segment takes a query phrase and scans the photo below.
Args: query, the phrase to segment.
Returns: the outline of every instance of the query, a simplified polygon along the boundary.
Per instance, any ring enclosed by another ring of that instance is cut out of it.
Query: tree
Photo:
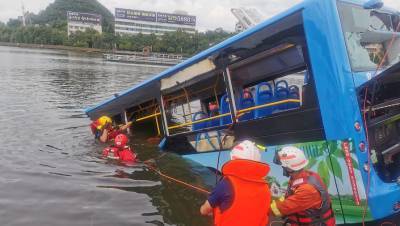
[[[98,14],[102,16],[102,26],[104,31],[107,32],[113,33],[114,31],[113,25],[114,21],[112,13],[106,8],[96,0],[55,0],[55,2],[47,6],[45,10],[41,11],[37,16],[33,18],[33,24],[48,24],[53,25],[62,23],[67,20],[67,11],[82,12],[89,13]]]
[[[8,23],[7,21],[7,26],[9,27],[16,28],[22,26],[22,22],[20,20],[16,19],[9,19]]]

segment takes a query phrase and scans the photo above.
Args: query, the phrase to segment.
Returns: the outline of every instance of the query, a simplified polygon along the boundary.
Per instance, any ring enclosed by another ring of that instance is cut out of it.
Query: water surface
[[[164,69],[159,68],[107,62],[103,61],[100,56],[66,51],[30,49],[7,47],[0,47],[0,126],[0,225],[58,226],[83,225],[210,225],[209,219],[198,215],[198,208],[206,196],[164,180],[141,164],[131,167],[121,166],[101,159],[100,154],[104,146],[95,142],[88,127],[90,121],[83,112],[84,108],[94,105]],[[157,166],[164,172],[180,179],[199,185],[212,176],[208,170],[171,155],[164,155],[156,161]],[[136,132],[132,143],[141,160],[161,157],[157,148],[144,142],[141,133]]]

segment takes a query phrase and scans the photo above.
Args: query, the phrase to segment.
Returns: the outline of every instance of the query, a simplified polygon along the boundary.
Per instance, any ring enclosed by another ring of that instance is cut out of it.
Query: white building
[[[234,16],[239,20],[236,24],[235,30],[236,32],[240,32],[256,25],[264,20],[264,16],[256,9],[252,8],[232,8],[231,11]]]
[[[175,12],[174,14],[158,12],[151,11],[135,10],[116,8],[115,11],[115,33],[120,35],[125,34],[152,34],[161,35],[167,32],[171,32],[179,30],[190,33],[195,33],[196,25],[196,17],[189,15],[185,12]]]
[[[102,33],[101,16],[101,15],[87,13],[75,12],[68,11],[67,13],[68,27],[68,36],[73,33],[77,31],[81,31],[83,32],[87,29],[93,29],[99,32],[100,33]]]

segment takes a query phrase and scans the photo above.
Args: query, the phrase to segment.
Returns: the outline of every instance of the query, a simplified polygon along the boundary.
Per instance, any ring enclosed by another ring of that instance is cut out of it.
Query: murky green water
[[[210,225],[210,219],[199,216],[198,209],[205,196],[176,184],[166,181],[140,164],[133,167],[119,166],[101,159],[100,156],[103,146],[95,142],[88,127],[89,121],[82,109],[110,97],[115,93],[125,89],[164,69],[153,67],[147,67],[105,62],[99,56],[63,51],[27,49],[0,47],[0,145],[0,225],[27,225],[34,226],[53,225],[94,225]],[[164,172],[175,177],[201,186],[207,179],[214,180],[208,170],[192,164],[172,155],[166,155],[156,161],[157,166]],[[133,138],[133,146],[142,160],[161,156],[157,148],[144,142],[140,132],[136,132]]]

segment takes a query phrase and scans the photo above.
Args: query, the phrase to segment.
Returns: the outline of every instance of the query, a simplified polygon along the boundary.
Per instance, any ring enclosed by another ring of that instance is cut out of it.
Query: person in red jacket
[[[120,134],[115,137],[114,141],[114,145],[106,148],[103,151],[103,157],[106,158],[111,159],[118,160],[122,162],[134,162],[136,158],[136,154],[133,152],[129,146],[127,146],[128,140],[127,136],[123,134]]]
[[[131,126],[132,122],[128,122],[127,124],[123,125],[118,128],[113,127],[111,118],[107,116],[102,116],[96,120],[91,123],[90,126],[92,132],[96,139],[98,139],[100,142],[105,143],[112,140],[119,134],[123,131],[127,129]]]
[[[223,179],[217,185],[200,209],[201,215],[214,215],[214,224],[217,226],[266,226],[269,221],[269,217],[271,194],[268,185],[266,181],[266,177],[270,170],[270,168],[267,164],[261,163],[261,156],[260,151],[253,142],[248,141],[244,141],[232,148],[231,155],[231,160],[226,163],[222,168]]]
[[[271,209],[274,215],[280,217],[287,217],[286,225],[295,226],[305,225],[310,226],[332,226],[336,225],[334,214],[331,204],[331,200],[326,186],[318,174],[314,172],[305,169],[308,163],[308,160],[305,156],[304,152],[296,147],[288,146],[289,147],[284,147],[279,151],[276,154],[274,162],[282,166],[285,176],[289,176],[290,178],[287,192],[284,198],[278,200],[274,200],[271,205]]]

